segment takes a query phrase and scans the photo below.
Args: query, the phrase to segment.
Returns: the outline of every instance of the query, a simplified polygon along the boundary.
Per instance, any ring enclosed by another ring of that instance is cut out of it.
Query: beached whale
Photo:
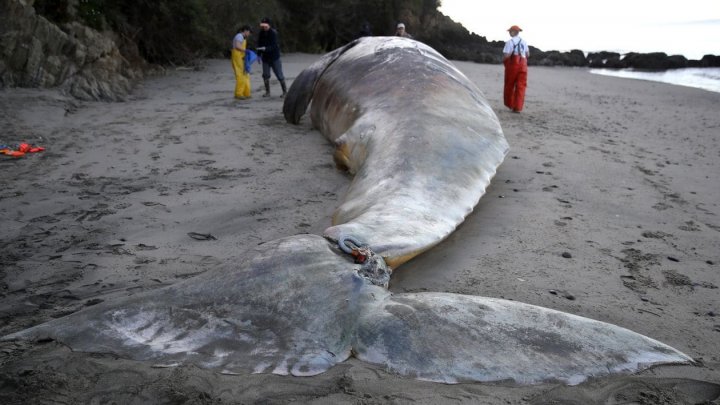
[[[333,215],[333,226],[325,231],[325,236],[337,241],[342,235],[353,235],[365,242],[392,267],[396,267],[447,237],[475,207],[508,151],[508,145],[496,116],[480,91],[456,68],[431,48],[419,42],[395,37],[362,39],[332,52],[302,72],[294,81],[293,90],[286,97],[283,112],[288,122],[297,123],[312,99],[310,114],[314,127],[336,144],[335,161],[355,175],[343,202]]]
[[[106,302],[11,335],[2,339],[55,339],[79,351],[115,353],[119,356],[166,365],[191,363],[225,372],[262,372],[303,376],[318,374],[353,355],[393,372],[425,380],[450,383],[466,381],[511,381],[528,384],[554,380],[574,385],[590,377],[619,372],[633,372],[661,363],[688,363],[692,359],[670,346],[620,327],[548,309],[507,300],[445,293],[391,293],[385,288],[392,270],[384,261],[396,266],[438,243],[460,224],[478,201],[507,152],[507,144],[495,116],[477,87],[433,49],[413,40],[377,37],[360,39],[321,58],[295,80],[285,100],[284,113],[288,122],[298,122],[311,102],[312,124],[337,144],[336,161],[356,175],[325,236],[297,235],[265,243],[251,250],[237,267],[213,270],[181,283],[112,302]]]

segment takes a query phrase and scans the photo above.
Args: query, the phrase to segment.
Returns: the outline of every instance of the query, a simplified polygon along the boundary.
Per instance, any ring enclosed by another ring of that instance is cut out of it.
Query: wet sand
[[[319,376],[223,375],[190,365],[166,369],[105,354],[76,353],[56,342],[0,343],[0,403],[289,403],[653,403],[674,404],[720,400],[720,272],[720,119],[717,115],[720,94],[665,84],[593,75],[585,69],[531,67],[525,112],[515,115],[502,106],[502,66],[456,62],[457,66],[485,93],[501,122],[512,149],[475,211],[446,241],[398,269],[390,282],[392,292],[441,291],[505,298],[547,307],[623,326],[671,345],[696,359],[697,365],[657,367],[636,375],[602,378],[571,387],[555,384],[519,387],[505,384],[435,384],[392,375],[377,367],[352,359]],[[233,265],[250,246],[298,233],[322,234],[351,179],[333,166],[331,145],[304,119],[299,127],[284,123],[279,85],[273,80],[273,98],[260,98],[262,81],[257,68],[252,77],[253,99],[239,102],[232,99],[233,76],[228,60],[207,60],[199,70],[180,69],[146,80],[126,103],[78,102],[55,90],[13,89],[0,90],[0,144],[27,141],[46,147],[47,151],[17,159],[0,156],[0,215],[0,336],[103,302],[172,284],[206,271]],[[284,70],[290,82],[318,56],[295,54],[283,56]]]

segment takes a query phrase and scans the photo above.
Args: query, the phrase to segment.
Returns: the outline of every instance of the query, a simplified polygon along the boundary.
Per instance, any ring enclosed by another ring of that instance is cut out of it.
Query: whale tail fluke
[[[692,360],[672,347],[617,326],[514,301],[446,293],[393,294],[358,275],[360,267],[324,238],[313,235],[297,235],[258,246],[255,257],[232,269],[209,272],[175,285],[135,295],[116,302],[107,302],[2,338],[6,340],[57,340],[77,351],[113,353],[122,357],[165,365],[188,363],[229,372],[257,372],[303,376],[319,374],[353,354],[360,359],[383,366],[393,372],[424,380],[450,383],[468,381],[513,381],[524,385],[553,380],[575,385],[589,377],[618,372],[634,372],[659,363],[686,363]]]
[[[615,373],[633,373],[658,364],[693,362],[691,358],[668,345],[618,326],[545,308],[507,300],[447,293],[404,293],[387,296],[374,300],[360,312],[361,317],[353,349],[355,356],[368,362],[383,365],[390,371],[424,380],[448,383],[479,381],[505,381],[521,384],[535,384],[545,382],[561,382],[573,386],[590,378]]]
[[[262,244],[248,254],[249,259],[235,266],[210,271],[174,285],[141,293],[115,301],[109,301],[1,338],[0,340],[58,341],[79,352],[111,353],[123,358],[147,361],[166,366],[188,363],[229,373],[269,373],[302,376],[319,374],[351,356],[351,336],[348,331],[354,329],[357,317],[353,291],[362,280],[347,268],[356,265],[323,237],[308,235],[285,238]]]

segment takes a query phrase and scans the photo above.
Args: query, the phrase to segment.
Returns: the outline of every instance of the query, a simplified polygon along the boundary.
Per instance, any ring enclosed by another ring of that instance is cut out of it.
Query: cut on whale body
[[[352,355],[399,374],[430,381],[449,383],[469,381],[512,381],[523,384],[557,381],[575,385],[591,376],[637,371],[658,363],[690,362],[689,357],[662,343],[620,327],[548,309],[507,300],[443,293],[411,293],[393,294],[358,275],[359,266],[340,253],[334,244],[317,235],[298,235],[270,242],[256,249],[255,256],[234,269],[210,272],[174,285],[115,302],[104,303],[2,338],[7,339],[55,339],[77,351],[113,353],[122,357],[164,364],[190,363],[227,372],[260,372],[303,376],[319,374]]]
[[[589,377],[619,372],[633,372],[661,363],[689,363],[690,357],[662,343],[620,327],[532,305],[498,299],[443,293],[392,294],[360,275],[361,265],[353,263],[334,243],[316,235],[297,235],[265,243],[247,254],[249,259],[232,268],[217,269],[180,283],[111,302],[105,302],[61,318],[6,336],[1,339],[55,339],[78,351],[114,353],[122,357],[168,365],[190,363],[223,371],[307,375],[319,374],[352,355],[402,375],[446,383],[466,381],[512,381],[523,384],[557,381],[575,385]],[[404,61],[421,62],[420,54],[431,60],[420,71],[432,83],[466,83],[450,64],[435,52],[413,41],[390,38],[366,38],[328,54],[298,77],[287,95],[284,111],[287,120],[297,122],[312,98],[316,125],[327,134],[338,134],[339,156],[356,175],[349,193],[336,215],[336,224],[326,232],[331,239],[341,232],[357,232],[396,264],[434,244],[455,227],[472,208],[472,200],[481,196],[507,148],[494,115],[485,115],[475,130],[488,152],[461,136],[444,136],[451,141],[435,143],[424,131],[448,131],[440,127],[417,125],[414,132],[382,123],[407,143],[388,136],[374,136],[378,129],[362,119],[363,113],[390,121],[396,117],[369,111],[373,104],[349,100],[341,104],[315,94],[324,91],[341,98],[348,88],[329,83],[323,91],[325,73],[332,77],[346,55],[369,70],[379,68],[377,60],[363,58],[363,51],[383,56],[378,60],[415,68]],[[461,207],[438,207],[454,212],[439,220],[427,210],[420,216],[430,223],[424,228],[410,209],[394,214],[400,208],[387,199],[388,189],[395,198],[403,198],[402,187],[412,189],[412,198],[432,200],[430,206],[438,208],[436,193],[447,192],[429,177],[451,175],[452,156],[469,151],[478,153],[477,170],[468,169],[456,187],[466,185],[474,190],[451,200]],[[397,231],[403,236],[385,243],[364,232],[376,231],[388,237]],[[418,154],[429,146],[454,149],[455,153]],[[411,158],[432,160],[443,168],[428,172],[431,166],[413,163]],[[373,196],[390,210],[388,217],[363,214],[380,212]],[[468,94],[482,101],[471,109],[484,110],[482,95],[471,89]],[[368,193],[368,178],[386,180]],[[384,82],[387,87],[409,85],[391,77]],[[379,155],[395,163],[384,165],[372,156]],[[441,100],[431,99],[424,113]],[[422,243],[412,244],[411,231]],[[445,81],[435,77],[435,73],[451,77]],[[381,101],[388,111],[391,100]],[[407,159],[396,159],[395,154],[405,154]],[[390,171],[381,177],[380,168]],[[338,113],[345,107],[351,114]],[[383,225],[395,228],[384,232]]]

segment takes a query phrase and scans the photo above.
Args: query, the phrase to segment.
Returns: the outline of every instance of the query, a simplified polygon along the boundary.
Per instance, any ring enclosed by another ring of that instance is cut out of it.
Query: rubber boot
[[[264,79],[265,92],[263,95],[263,97],[269,97],[270,95],[270,84],[269,79]]]
[[[282,90],[282,93],[281,98],[284,98],[287,93],[287,89],[286,85],[285,80],[281,80],[280,82]]]

